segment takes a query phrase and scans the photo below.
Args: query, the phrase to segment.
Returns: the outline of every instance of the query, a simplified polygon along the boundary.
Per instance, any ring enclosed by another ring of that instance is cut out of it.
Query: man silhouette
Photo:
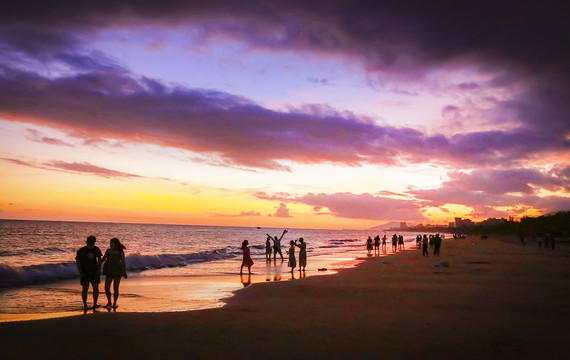
[[[102,255],[102,254],[99,248],[95,246],[96,238],[95,236],[89,236],[86,241],[87,245],[81,248],[77,251],[76,260],[77,269],[78,269],[80,277],[80,282],[82,286],[82,298],[84,306],[84,309],[88,309],[87,303],[87,299],[89,284],[92,284],[93,296],[93,308],[101,307],[97,303],[99,292],[100,274],[99,265]]]

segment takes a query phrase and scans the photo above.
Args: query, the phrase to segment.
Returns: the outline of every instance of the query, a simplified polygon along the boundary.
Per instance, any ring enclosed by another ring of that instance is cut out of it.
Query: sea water
[[[129,279],[122,280],[120,304],[125,311],[181,311],[221,306],[220,299],[229,296],[234,291],[253,282],[290,280],[304,276],[329,274],[340,268],[354,266],[356,258],[366,254],[365,241],[368,236],[375,236],[378,231],[344,230],[289,229],[281,243],[285,261],[265,262],[265,235],[281,236],[283,229],[266,228],[205,226],[72,222],[0,220],[0,319],[23,319],[9,314],[73,313],[82,306],[75,257],[76,251],[85,244],[86,237],[93,235],[97,237],[97,245],[104,254],[111,238],[116,237],[126,246],[126,263]],[[289,241],[304,237],[307,244],[308,265],[306,273],[288,273],[287,262]],[[239,276],[242,253],[239,245],[247,238],[254,263],[252,277]],[[415,240],[415,234],[402,233],[407,244]],[[102,283],[99,303],[106,303]],[[389,254],[391,235],[387,233]]]

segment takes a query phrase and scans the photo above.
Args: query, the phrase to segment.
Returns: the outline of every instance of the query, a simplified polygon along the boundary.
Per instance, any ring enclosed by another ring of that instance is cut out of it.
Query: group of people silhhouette
[[[86,241],[86,245],[78,250],[76,256],[76,263],[80,278],[80,282],[82,286],[82,298],[84,309],[89,309],[87,302],[87,297],[90,283],[92,287],[93,297],[93,309],[100,308],[98,304],[100,276],[102,274],[106,276],[105,283],[105,292],[108,302],[106,308],[117,308],[117,302],[119,295],[119,286],[122,277],[127,277],[124,250],[127,248],[116,238],[110,239],[110,246],[103,255],[96,245],[96,236],[89,236]],[[111,302],[111,285],[113,285],[113,302]]]
[[[375,255],[379,255],[381,251],[385,254],[387,251],[386,245],[387,243],[387,237],[385,234],[381,239],[379,235],[376,235],[373,240],[369,235],[366,241],[366,248],[370,257],[373,249]],[[403,236],[395,234],[392,237],[392,251],[395,252],[399,250],[403,250],[405,249]]]
[[[416,237],[416,242],[418,249],[422,247],[422,255],[427,257],[429,256],[428,249],[428,245],[433,248],[433,256],[439,256],[443,236],[438,233],[434,235],[432,234],[429,235],[429,240],[426,234],[423,235],[419,234]]]
[[[303,238],[299,238],[298,240],[291,240],[289,244],[290,246],[288,253],[288,266],[291,267],[291,274],[297,266],[297,261],[295,255],[295,248],[299,247],[299,271],[305,271],[307,261],[306,244]],[[266,261],[270,263],[272,251],[273,253],[273,260],[276,261],[278,253],[280,255],[282,262],[284,259],[281,248],[281,242],[284,236],[288,232],[285,229],[280,236],[273,236],[266,234],[267,236],[265,245],[266,253]],[[244,266],[248,268],[248,274],[251,274],[251,267],[254,263],[251,257],[248,240],[244,240],[241,247],[243,254],[243,260],[240,269],[240,276],[243,272],[243,268]]]

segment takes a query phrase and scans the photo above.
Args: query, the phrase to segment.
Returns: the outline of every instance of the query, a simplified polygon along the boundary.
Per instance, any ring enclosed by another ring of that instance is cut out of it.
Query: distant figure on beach
[[[102,254],[99,248],[95,246],[96,238],[95,236],[89,236],[86,241],[86,245],[78,250],[76,256],[76,264],[80,277],[80,282],[82,286],[82,298],[84,309],[88,309],[87,303],[87,299],[89,284],[92,284],[93,298],[93,308],[97,308],[101,306],[97,304],[99,294],[100,272],[99,264]]]
[[[266,252],[266,260],[267,262],[271,261],[272,248],[271,241],[271,237],[269,236],[267,236],[266,243],[265,242]]]
[[[392,251],[395,252],[397,251],[397,247],[398,237],[395,233],[392,238]]]
[[[426,235],[424,233],[422,244],[422,252],[423,256],[429,257],[428,250],[428,239]]]
[[[371,254],[372,249],[373,251],[373,242],[371,237],[369,235],[368,238],[366,242],[366,246],[368,253],[369,257]]]
[[[402,235],[399,235],[398,240],[398,249],[400,250],[404,250],[404,240]]]
[[[300,248],[299,249],[299,271],[305,271],[307,260],[306,247],[306,243],[305,243],[303,238],[299,238],[299,243],[295,245]]]
[[[244,240],[242,243],[241,248],[243,252],[243,258],[242,263],[240,269],[240,275],[242,275],[244,266],[247,266],[248,270],[248,274],[251,274],[251,267],[254,263],[250,255],[250,250],[248,246],[248,240]]]
[[[117,307],[117,301],[119,297],[119,288],[121,277],[127,278],[124,249],[127,248],[120,242],[118,238],[112,238],[110,241],[110,248],[106,251],[104,256],[101,261],[103,264],[103,273],[106,277],[105,282],[105,292],[108,302],[105,307],[116,309]],[[111,284],[113,284],[113,303],[111,303]]]
[[[266,234],[267,236],[273,240],[274,246],[273,245],[274,251],[274,260],[276,260],[276,256],[278,252],[279,253],[281,257],[281,260],[285,260],[284,259],[281,249],[281,241],[287,230],[283,230],[283,231],[282,235],[278,238],[277,236],[273,237],[268,234]]]
[[[379,235],[376,235],[374,239],[374,250],[375,254],[379,255],[380,251],[380,239]]]
[[[296,265],[295,250],[296,242],[292,240],[290,242],[290,247],[288,253],[289,256],[288,261],[288,266],[291,267],[291,272],[292,274]]]
[[[525,238],[526,237],[522,236],[521,235],[520,240],[521,245],[526,246]]]
[[[382,238],[382,247],[383,253],[386,253],[387,249],[386,248],[386,243],[387,237],[385,234]]]
[[[433,241],[434,245],[434,256],[438,255],[439,257],[442,240],[439,233],[437,234],[436,234]]]

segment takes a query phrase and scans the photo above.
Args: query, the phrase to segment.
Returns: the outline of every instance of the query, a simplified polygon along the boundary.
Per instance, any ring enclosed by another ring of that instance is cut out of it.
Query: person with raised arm
[[[287,230],[283,230],[283,231],[282,235],[278,238],[277,236],[273,237],[271,235],[267,234],[266,235],[273,241],[274,245],[274,261],[276,260],[276,256],[278,252],[279,253],[281,257],[281,260],[285,260],[284,259],[281,249],[281,241]]]

